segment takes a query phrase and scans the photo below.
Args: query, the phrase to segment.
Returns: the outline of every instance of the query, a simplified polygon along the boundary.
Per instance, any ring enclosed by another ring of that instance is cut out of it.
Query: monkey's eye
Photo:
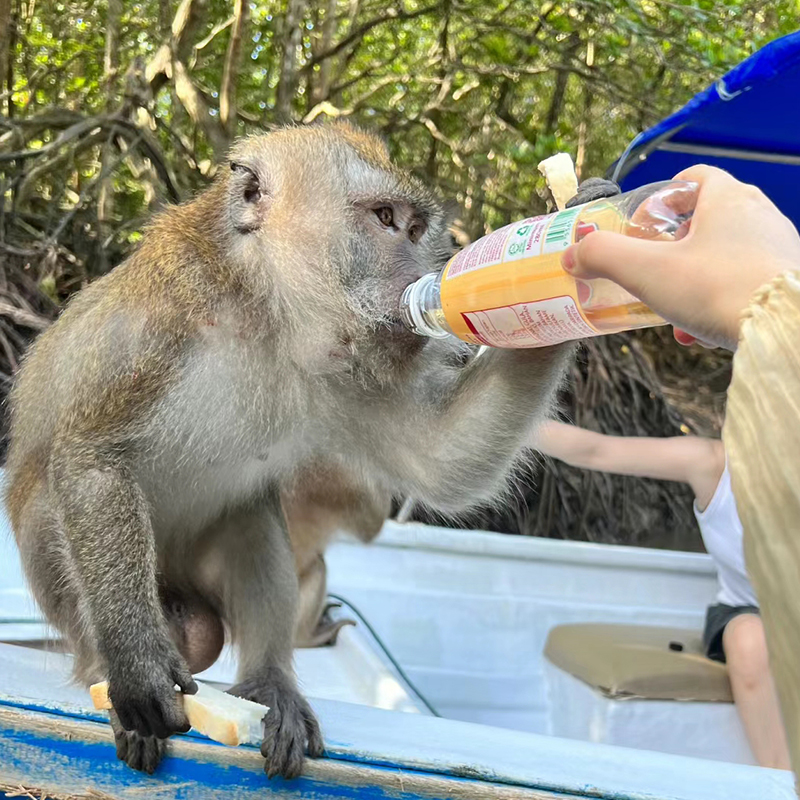
[[[408,236],[411,242],[415,244],[419,241],[425,231],[425,224],[420,221],[413,221],[408,229]]]
[[[381,206],[373,210],[381,224],[387,227],[393,227],[394,225],[393,209],[389,206]]]

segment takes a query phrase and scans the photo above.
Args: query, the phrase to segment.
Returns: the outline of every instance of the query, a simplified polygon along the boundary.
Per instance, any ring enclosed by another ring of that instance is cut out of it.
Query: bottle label
[[[562,211],[554,215],[546,233],[545,240],[541,252],[544,253],[550,253],[564,251],[574,240],[574,230],[576,221],[579,213],[582,209],[579,207]]]
[[[671,241],[686,234],[686,215],[693,211],[697,192],[696,184],[678,182],[645,187],[634,196],[597,201],[550,215],[531,217],[507,226],[477,241],[450,260],[438,285],[441,308],[447,328],[458,337],[473,344],[503,347],[538,347],[596,335],[663,324],[662,318],[619,286],[607,280],[577,281],[561,267],[562,251],[593,231],[601,230],[658,241]]]
[[[506,262],[517,261],[564,250],[572,243],[576,219],[581,209],[575,208],[548,215],[532,217],[504,227],[477,241],[458,253],[449,263],[445,279],[450,280],[472,271],[494,266]]]
[[[598,330],[588,322],[581,309],[581,299],[576,281],[560,267],[560,253],[574,241],[581,207],[548,215],[531,217],[503,228],[477,241],[453,257],[447,267],[441,287],[443,309],[450,328],[461,338],[472,343],[500,347],[528,347],[545,346],[596,335]]]
[[[568,295],[539,301],[518,303],[513,305],[479,311],[462,313],[463,319],[473,335],[481,344],[498,347],[522,348],[553,345],[565,341],[598,335],[597,331],[584,320],[574,299]]]

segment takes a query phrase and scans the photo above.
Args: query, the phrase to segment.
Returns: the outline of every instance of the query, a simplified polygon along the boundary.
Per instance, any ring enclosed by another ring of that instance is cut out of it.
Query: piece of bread
[[[225,693],[197,681],[198,691],[195,695],[181,695],[185,712],[190,723],[195,730],[222,744],[233,746],[245,743],[250,744],[260,744],[263,738],[263,729],[262,720],[269,710],[266,706]],[[111,709],[112,705],[108,693],[108,682],[103,682],[90,686],[90,693],[95,709]]]
[[[563,210],[569,200],[577,194],[578,182],[573,162],[570,154],[562,152],[541,161],[538,165],[538,169],[543,175],[554,199],[558,210]]]

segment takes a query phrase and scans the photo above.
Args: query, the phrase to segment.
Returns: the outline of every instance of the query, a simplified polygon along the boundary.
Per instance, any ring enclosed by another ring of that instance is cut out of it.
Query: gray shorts
[[[759,614],[759,608],[755,606],[731,606],[724,604],[716,604],[708,607],[703,635],[703,642],[708,658],[725,663],[726,659],[723,644],[724,629],[732,619],[742,614]]]

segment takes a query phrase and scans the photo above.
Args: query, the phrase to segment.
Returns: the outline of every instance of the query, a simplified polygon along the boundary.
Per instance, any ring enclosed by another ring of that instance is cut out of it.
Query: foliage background
[[[0,0],[0,396],[6,393],[27,342],[50,322],[72,292],[121,261],[138,242],[143,221],[161,204],[187,198],[207,184],[233,137],[291,122],[309,122],[320,117],[346,117],[384,135],[396,159],[460,204],[456,235],[465,242],[516,218],[545,209],[536,162],[558,150],[570,150],[583,177],[604,173],[634,135],[672,111],[757,48],[794,28],[800,3],[791,0],[579,0],[535,3],[526,0],[145,0]],[[603,432],[644,435],[719,434],[730,363],[726,355],[680,349],[663,329],[593,341],[585,347],[561,402],[566,417]],[[700,547],[686,487],[577,471],[553,462],[531,463],[506,507],[477,514],[459,523],[538,535],[694,549]]]

